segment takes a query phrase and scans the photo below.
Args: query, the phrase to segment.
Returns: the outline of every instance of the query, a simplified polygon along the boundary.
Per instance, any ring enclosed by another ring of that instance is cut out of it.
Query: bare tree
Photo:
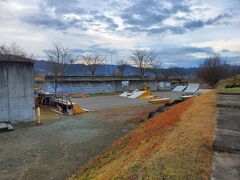
[[[222,79],[227,77],[228,75],[227,73],[229,72],[228,67],[221,57],[219,56],[221,55],[213,55],[208,58],[204,60],[204,61],[200,66],[197,75],[198,77],[208,83],[212,86],[215,86],[218,81]]]
[[[118,73],[119,73],[121,78],[123,78],[124,74],[125,71],[128,65],[128,63],[127,62],[123,60],[119,60],[118,62],[117,60],[117,67]]]
[[[152,52],[150,51],[138,49],[133,52],[132,56],[130,56],[130,61],[131,61],[133,65],[137,67],[137,71],[141,79],[143,79],[147,71],[148,72],[152,66],[153,62],[154,62],[155,58]]]
[[[161,71],[163,71],[163,73],[162,73],[165,79],[174,78],[178,78],[180,79],[186,77],[187,73],[187,70],[185,68],[177,67],[170,67]]]
[[[232,83],[233,86],[235,86],[240,83],[240,65],[236,63],[231,69]]]
[[[168,69],[163,69],[162,72],[164,79],[166,79],[166,80],[174,76],[172,75],[174,74],[171,68],[166,68]]]
[[[0,45],[0,55],[13,55],[22,57],[26,57],[27,56],[23,49],[15,42],[10,43],[12,44],[8,44],[2,43]]]
[[[161,75],[162,62],[158,61],[154,61],[151,68],[151,72],[155,75],[156,80],[160,80],[159,79]]]
[[[75,59],[69,50],[70,49],[65,48],[59,44],[57,43],[53,43],[53,49],[49,50],[46,51],[46,54],[47,58],[51,65],[52,72],[51,72],[54,77],[53,80],[53,84],[54,88],[55,96],[57,96],[57,91],[59,78],[61,78],[63,77],[70,66],[72,64],[75,62],[76,58]]]
[[[98,65],[104,64],[102,63],[106,60],[105,59],[103,56],[97,55],[85,55],[87,56],[82,56],[82,60],[84,64],[88,67],[88,69],[92,76],[93,79],[94,77],[98,67],[100,66]]]

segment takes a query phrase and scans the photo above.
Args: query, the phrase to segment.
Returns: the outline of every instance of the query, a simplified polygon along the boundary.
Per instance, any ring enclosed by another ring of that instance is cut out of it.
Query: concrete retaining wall
[[[122,81],[87,81],[59,82],[58,87],[58,92],[63,93],[85,93],[89,94],[102,93],[106,93],[117,92],[126,90],[143,89],[143,83],[145,82],[150,86],[151,90],[169,90],[177,85],[175,84],[171,84],[171,86],[167,86],[161,87],[159,82],[153,80],[141,81],[131,80],[133,81],[129,81],[129,86],[124,89],[122,86]],[[41,88],[46,91],[50,92],[54,92],[53,83],[49,82],[50,81],[46,81],[44,82],[39,82],[35,83],[35,86]]]
[[[33,63],[21,62],[0,62],[0,121],[10,121],[14,123],[17,122],[25,122],[34,121],[35,117],[34,102],[34,95],[33,90],[34,86],[33,81]]]

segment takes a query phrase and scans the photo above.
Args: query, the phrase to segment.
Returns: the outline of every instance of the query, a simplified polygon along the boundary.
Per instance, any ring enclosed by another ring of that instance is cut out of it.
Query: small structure
[[[33,81],[34,77],[34,61],[31,59],[13,55],[0,55],[0,123],[13,122],[11,123],[24,122],[30,122],[35,120],[34,92],[33,93],[34,85]]]
[[[81,113],[89,111],[85,109],[80,107],[77,103],[72,102],[69,97],[63,97],[61,98],[56,98],[55,100],[55,104],[56,110],[52,109],[56,112],[62,113],[68,115],[80,114]]]
[[[54,100],[54,94],[52,93],[47,92],[43,91],[38,91],[40,92],[35,92],[35,105],[38,106],[51,106],[54,104],[52,103]]]
[[[58,97],[55,97],[53,93],[47,92],[40,89],[35,89],[35,106],[38,107],[49,107],[55,112],[67,115],[71,115],[78,114],[89,111],[85,109],[80,107],[79,105],[71,101],[70,96],[68,95],[62,95]]]

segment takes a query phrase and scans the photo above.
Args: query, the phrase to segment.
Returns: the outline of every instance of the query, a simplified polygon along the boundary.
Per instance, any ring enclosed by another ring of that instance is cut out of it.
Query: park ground
[[[26,180],[65,179],[69,177],[88,161],[109,146],[116,140],[123,136],[130,130],[136,126],[135,122],[147,116],[149,112],[156,110],[158,106],[149,104],[146,100],[133,100],[129,102],[129,99],[121,97],[116,96],[107,96],[83,98],[78,100],[80,103],[85,103],[89,109],[94,110],[75,116],[66,116],[55,113],[48,109],[41,109],[42,114],[41,118],[42,122],[41,126],[36,127],[34,123],[25,123],[15,125],[15,131],[0,133],[0,180],[17,180],[15,179]],[[132,103],[128,107],[128,102]]]
[[[147,179],[204,179],[209,179],[211,175],[213,151],[213,142],[216,116],[216,107],[217,95],[215,91],[210,91],[199,96],[176,105],[164,112],[157,115],[151,119],[143,123],[119,140],[114,142],[111,146],[89,162],[71,177],[71,180],[76,179]]]
[[[16,125],[14,131],[5,133],[0,133],[0,180],[4,180],[19,179],[23,180],[58,179],[67,179],[70,177],[78,179],[109,179],[113,177],[134,179],[139,178],[180,177],[185,174],[188,177],[208,177],[211,171],[212,143],[215,122],[216,100],[217,96],[215,92],[211,91],[172,107],[171,109],[157,115],[151,119],[146,119],[148,113],[157,109],[159,105],[150,105],[147,100],[129,99],[117,96],[98,96],[85,98],[73,99],[85,108],[92,110],[92,111],[75,116],[65,116],[54,113],[46,109],[42,109],[42,126],[37,127],[32,123],[20,124]],[[170,97],[174,99],[178,98],[180,94],[171,92],[155,92],[162,97]],[[145,118],[145,122],[139,124],[139,121]]]

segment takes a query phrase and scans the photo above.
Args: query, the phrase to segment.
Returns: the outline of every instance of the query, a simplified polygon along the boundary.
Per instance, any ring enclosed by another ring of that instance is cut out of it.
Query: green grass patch
[[[222,88],[218,90],[219,92],[230,93],[240,93],[240,87],[236,87],[238,88]]]

